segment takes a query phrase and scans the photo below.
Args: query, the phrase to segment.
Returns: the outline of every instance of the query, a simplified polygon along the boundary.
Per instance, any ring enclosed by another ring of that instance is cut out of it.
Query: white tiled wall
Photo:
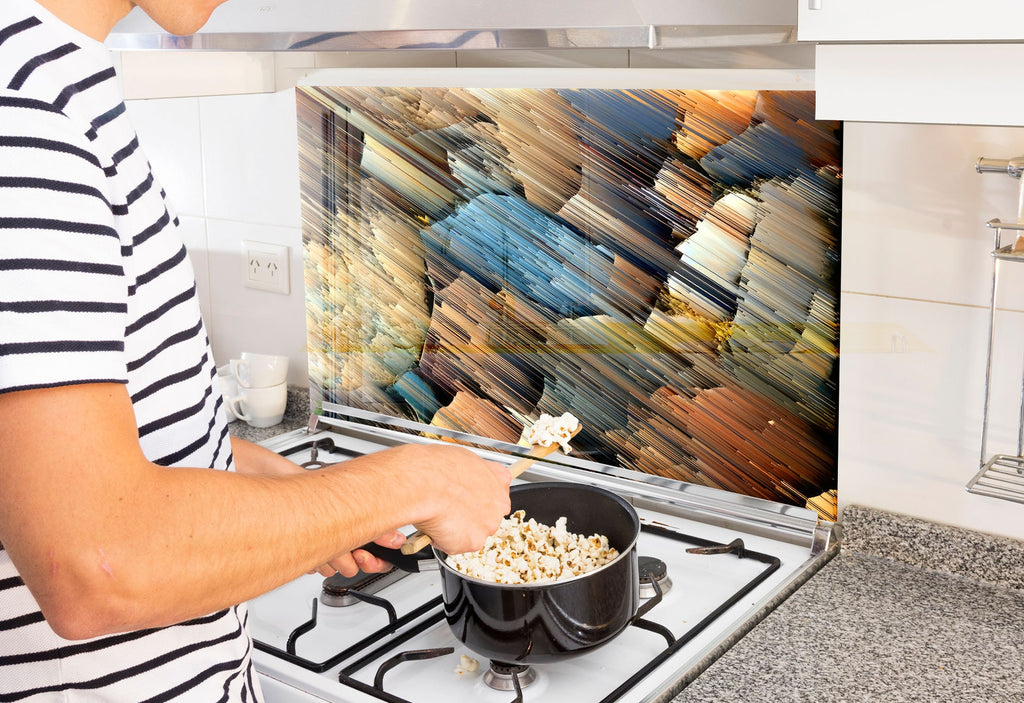
[[[223,364],[243,351],[289,355],[289,383],[304,384],[307,378],[294,90],[224,96],[128,100],[128,109],[149,159],[181,220],[184,238],[196,275],[204,314],[217,364]],[[291,291],[287,296],[242,286],[242,243],[243,239],[289,246]]]
[[[1008,158],[1024,152],[1024,128],[863,123],[847,122],[844,128],[839,483],[839,505],[862,504],[1016,538],[1024,538],[1024,507],[1003,500],[968,494],[964,486],[979,468],[989,301],[991,288],[993,232],[984,225],[990,219],[1016,220],[1019,182],[1003,174],[976,174],[973,163],[981,156]],[[1001,310],[995,325],[997,336],[989,449],[1014,453],[1024,345],[1024,263],[1003,265],[998,299]]]
[[[861,504],[1024,539],[1024,507],[1004,501],[968,494],[963,487],[978,468],[992,237],[983,224],[991,218],[1015,219],[1019,183],[1003,175],[977,175],[972,167],[978,156],[1009,157],[1024,153],[1024,128],[856,123],[845,124],[839,478],[840,505]],[[200,287],[215,354],[220,364],[244,350],[289,354],[291,383],[304,383],[306,368],[293,90],[286,88],[277,92],[129,101],[129,109],[155,169],[177,207]],[[994,388],[993,450],[1013,450],[1024,343],[1024,263],[1019,272],[1007,267],[1000,291],[999,343]],[[291,247],[292,291],[289,297],[245,288],[241,284],[240,242],[247,238]],[[311,58],[298,55],[275,62],[277,86],[282,87],[307,72]],[[326,55],[312,57],[326,65],[348,65],[371,56]],[[444,53],[422,57],[432,65],[455,65],[454,56]]]
[[[223,364],[244,350],[289,355],[289,384],[306,384],[307,373],[294,84],[313,69],[331,67],[456,67],[456,52],[437,51],[409,52],[287,52],[275,54],[252,52],[128,52],[113,54],[131,115],[145,150],[182,223],[182,232],[196,275],[204,317],[217,363]],[[288,296],[246,288],[242,283],[242,240],[283,245],[289,247],[291,290]]]

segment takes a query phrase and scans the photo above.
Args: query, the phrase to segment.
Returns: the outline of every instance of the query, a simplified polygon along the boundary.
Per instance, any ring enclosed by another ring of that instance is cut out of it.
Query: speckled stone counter
[[[310,415],[309,398],[309,392],[307,387],[289,385],[285,414],[280,424],[265,428],[255,428],[240,420],[232,421],[229,425],[230,434],[257,443],[298,428],[306,426]]]
[[[676,697],[675,703],[718,701],[926,701],[938,703],[968,701],[1024,701],[1024,555],[1024,543],[852,506],[841,516],[844,536],[840,553]]]

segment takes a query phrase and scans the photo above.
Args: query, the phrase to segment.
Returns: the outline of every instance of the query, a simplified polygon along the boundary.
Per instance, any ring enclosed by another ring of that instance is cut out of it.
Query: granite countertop
[[[843,537],[840,553],[672,700],[676,703],[716,701],[837,701],[920,701],[939,702],[1024,700],[1024,542],[939,525],[908,517],[852,506],[842,514]]]
[[[285,413],[281,423],[265,428],[258,428],[252,427],[242,420],[235,420],[229,423],[229,431],[232,436],[258,443],[289,431],[307,426],[310,414],[309,391],[306,387],[289,385]]]

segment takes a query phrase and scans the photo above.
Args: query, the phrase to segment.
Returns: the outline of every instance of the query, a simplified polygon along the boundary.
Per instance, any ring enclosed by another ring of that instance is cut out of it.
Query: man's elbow
[[[94,611],[73,606],[69,607],[63,605],[58,607],[43,607],[43,614],[50,628],[60,637],[67,640],[86,640],[117,632],[111,625],[111,620]]]
[[[68,640],[82,640],[136,629],[140,629],[140,598],[137,587],[116,578],[102,565],[88,565],[77,569],[69,568],[63,570],[63,574],[48,579],[36,598],[45,619],[52,630],[59,636]]]

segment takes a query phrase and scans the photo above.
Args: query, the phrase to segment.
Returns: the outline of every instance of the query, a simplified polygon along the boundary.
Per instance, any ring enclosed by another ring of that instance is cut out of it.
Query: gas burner
[[[649,580],[653,577],[657,584],[662,594],[666,594],[672,587],[672,582],[668,575],[665,562],[654,557],[639,556],[638,560],[640,584],[640,597],[647,599],[656,595],[654,587]]]
[[[408,573],[395,568],[387,572],[376,574],[366,574],[361,572],[353,577],[346,577],[339,573],[324,579],[319,599],[323,605],[333,607],[345,607],[366,600],[358,595],[371,595],[405,577]]]
[[[537,678],[537,672],[532,666],[508,664],[491,660],[489,669],[483,676],[484,683],[491,688],[500,691],[516,691],[515,679],[518,679],[519,687],[524,688],[535,682]]]

